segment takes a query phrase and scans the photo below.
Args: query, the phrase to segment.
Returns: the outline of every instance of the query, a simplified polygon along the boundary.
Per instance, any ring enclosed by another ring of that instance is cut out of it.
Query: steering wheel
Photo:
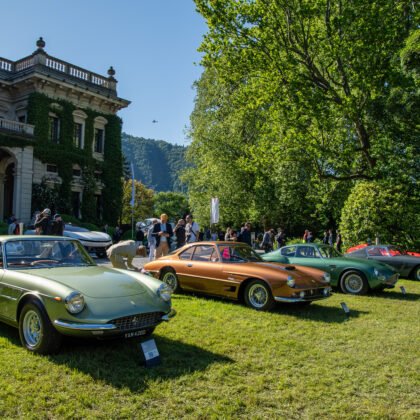
[[[58,260],[50,259],[46,259],[44,260],[39,260],[31,262],[31,264],[29,265],[34,266],[40,264],[56,263],[60,262]]]

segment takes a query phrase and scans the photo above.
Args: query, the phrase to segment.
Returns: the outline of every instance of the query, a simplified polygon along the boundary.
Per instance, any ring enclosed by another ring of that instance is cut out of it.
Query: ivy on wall
[[[103,214],[103,222],[113,224],[117,222],[121,209],[122,201],[122,182],[121,119],[114,115],[103,114],[89,109],[82,109],[87,115],[85,122],[85,137],[84,148],[81,150],[75,147],[73,143],[74,124],[73,117],[73,112],[76,108],[72,103],[59,99],[53,99],[43,94],[35,92],[31,94],[29,98],[27,119],[29,124],[35,125],[34,133],[38,138],[34,147],[34,156],[44,163],[57,164],[58,174],[62,180],[59,192],[61,205],[60,212],[67,213],[72,213],[72,204],[71,183],[73,179],[73,164],[78,164],[82,169],[84,185],[83,198],[81,206],[83,220],[89,222],[96,222],[96,203],[94,195],[96,184],[93,171],[101,172],[101,179],[105,186],[102,192],[104,205]],[[105,129],[104,156],[104,162],[100,162],[92,157],[92,145],[94,134],[94,119],[99,116],[104,117],[108,122]],[[52,111],[60,120],[59,144],[49,141],[49,115]]]

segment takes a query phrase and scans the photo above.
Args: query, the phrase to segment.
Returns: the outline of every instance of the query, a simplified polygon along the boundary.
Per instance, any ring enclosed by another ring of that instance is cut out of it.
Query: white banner
[[[212,198],[211,203],[211,224],[214,224],[219,222],[219,199],[217,198]]]

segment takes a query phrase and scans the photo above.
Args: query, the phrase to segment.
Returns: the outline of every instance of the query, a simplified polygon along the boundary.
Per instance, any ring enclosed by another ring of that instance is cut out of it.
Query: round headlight
[[[163,284],[158,288],[157,293],[157,295],[163,300],[166,302],[170,301],[171,297],[172,292],[173,294],[173,289],[169,286],[167,284]]]
[[[379,272],[377,268],[374,268],[373,272],[376,277],[378,277],[379,276]]]
[[[295,281],[294,279],[290,274],[287,278],[287,283],[289,287],[294,287],[295,285]]]
[[[66,309],[71,313],[74,314],[80,313],[84,308],[85,304],[84,298],[82,294],[78,292],[73,292],[68,296],[66,297],[65,302]]]
[[[331,277],[329,273],[325,273],[323,277],[324,277],[324,281],[328,283],[330,283],[331,279]]]

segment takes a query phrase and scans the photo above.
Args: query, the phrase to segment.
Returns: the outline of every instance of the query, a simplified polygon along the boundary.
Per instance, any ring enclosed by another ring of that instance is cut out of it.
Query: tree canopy
[[[206,20],[209,28],[201,47],[205,71],[196,85],[197,92],[195,108],[191,116],[190,134],[192,141],[188,153],[193,165],[187,174],[192,210],[208,220],[210,197],[220,197],[222,221],[251,219],[264,223],[278,223],[300,231],[304,225],[330,226],[338,223],[342,206],[356,181],[381,179],[390,184],[416,185],[419,173],[420,151],[419,138],[420,116],[420,100],[415,68],[417,37],[418,12],[411,1],[386,1],[252,0],[195,0],[198,10]]]

